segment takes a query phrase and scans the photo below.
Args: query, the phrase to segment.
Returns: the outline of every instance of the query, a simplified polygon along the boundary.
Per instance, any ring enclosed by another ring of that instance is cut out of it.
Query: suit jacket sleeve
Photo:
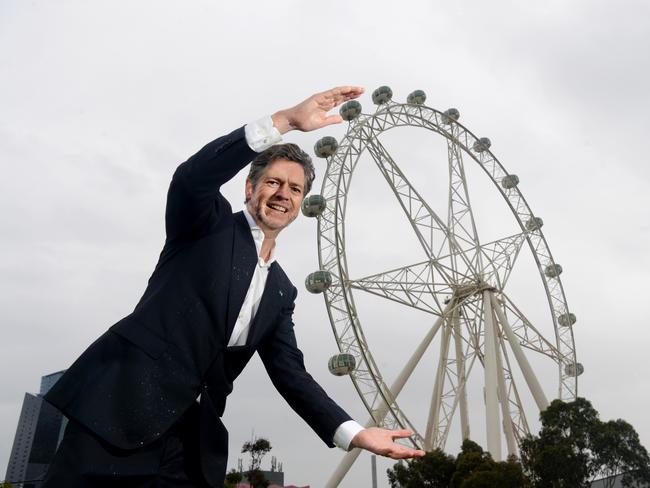
[[[246,143],[244,127],[240,128],[207,144],[201,150],[178,167],[172,179],[167,197],[167,204],[165,217],[167,241],[195,239],[210,232],[221,216],[232,211],[230,205],[220,194],[220,187],[232,178],[257,155]]]
[[[273,330],[268,337],[263,340],[258,350],[264,365],[274,385],[296,413],[301,416],[329,447],[335,447],[332,441],[335,430],[344,422],[352,418],[332,400],[305,369],[302,352],[297,347],[292,318],[294,303],[297,292],[294,286],[290,304],[283,308],[278,324]]]

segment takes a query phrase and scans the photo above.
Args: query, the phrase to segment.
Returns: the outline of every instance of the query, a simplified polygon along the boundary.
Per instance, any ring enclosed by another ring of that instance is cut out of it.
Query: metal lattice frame
[[[558,317],[569,313],[560,278],[547,276],[545,269],[555,264],[541,228],[527,224],[535,217],[516,185],[506,189],[499,183],[509,174],[488,148],[474,150],[480,139],[448,115],[423,105],[391,103],[381,104],[373,115],[363,114],[351,122],[335,153],[329,157],[321,193],[328,203],[318,222],[318,248],[320,268],[330,273],[333,282],[324,294],[331,325],[340,351],[354,355],[357,366],[350,376],[371,418],[369,423],[387,428],[408,428],[414,430],[413,444],[421,448],[444,447],[452,418],[458,409],[463,437],[469,436],[465,382],[477,360],[485,367],[486,402],[488,430],[500,427],[493,423],[501,411],[508,451],[513,452],[516,442],[530,431],[513,373],[515,363],[522,372],[539,408],[543,409],[548,403],[522,349],[544,355],[557,364],[559,384],[557,396],[568,401],[577,397],[577,376],[567,374],[566,365],[576,365],[573,328],[559,324]],[[360,278],[349,277],[345,245],[345,219],[347,199],[354,170],[364,150],[370,154],[407,217],[424,251],[424,261]],[[432,316],[432,328],[393,385],[386,385],[369,349],[354,302],[353,290],[368,292],[422,311]],[[379,140],[380,133],[401,126],[426,128],[445,138],[447,142],[449,167],[449,194],[447,214],[444,219],[438,216],[411,184]],[[484,244],[479,241],[471,206],[463,162],[467,155],[482,168],[505,200],[522,232]],[[554,337],[544,337],[508,296],[505,289],[524,242],[528,243],[541,276],[551,313]],[[397,397],[420,358],[438,331],[441,335],[439,361],[426,431],[417,431],[398,404]],[[500,449],[500,440],[488,435],[488,447],[493,454]]]

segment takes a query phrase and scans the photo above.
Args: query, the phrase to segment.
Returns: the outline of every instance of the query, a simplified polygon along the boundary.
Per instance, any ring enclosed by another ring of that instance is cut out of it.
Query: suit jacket
[[[350,417],[333,402],[305,370],[302,355],[296,344],[292,319],[296,289],[276,262],[271,265],[263,295],[245,345],[232,348],[226,346],[247,291],[257,262],[257,253],[250,229],[242,213],[233,214],[230,204],[220,193],[220,187],[250,162],[256,154],[246,144],[243,127],[208,144],[176,170],[168,192],[166,214],[166,242],[144,294],[132,313],[115,324],[83,353],[45,397],[49,402],[111,444],[121,449],[135,449],[153,442],[166,432],[201,394],[201,462],[206,480],[216,487],[223,483],[227,454],[227,432],[220,420],[233,382],[257,350],[274,385],[290,405],[331,448],[335,429]]]

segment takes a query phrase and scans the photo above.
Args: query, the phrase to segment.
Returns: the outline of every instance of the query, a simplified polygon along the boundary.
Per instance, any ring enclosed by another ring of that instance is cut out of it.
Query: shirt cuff
[[[343,422],[336,430],[334,434],[333,443],[338,447],[346,451],[351,450],[351,443],[353,439],[358,433],[365,428],[353,420],[348,420],[350,421]]]
[[[245,135],[246,141],[252,150],[257,152],[261,152],[269,147],[282,141],[282,136],[274,126],[271,116],[268,115],[245,126]]]

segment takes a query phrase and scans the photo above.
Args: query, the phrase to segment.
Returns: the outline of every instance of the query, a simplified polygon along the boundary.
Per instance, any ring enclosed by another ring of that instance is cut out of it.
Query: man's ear
[[[253,187],[252,183],[250,179],[246,179],[245,186],[245,202],[248,202],[252,196],[253,188]]]

